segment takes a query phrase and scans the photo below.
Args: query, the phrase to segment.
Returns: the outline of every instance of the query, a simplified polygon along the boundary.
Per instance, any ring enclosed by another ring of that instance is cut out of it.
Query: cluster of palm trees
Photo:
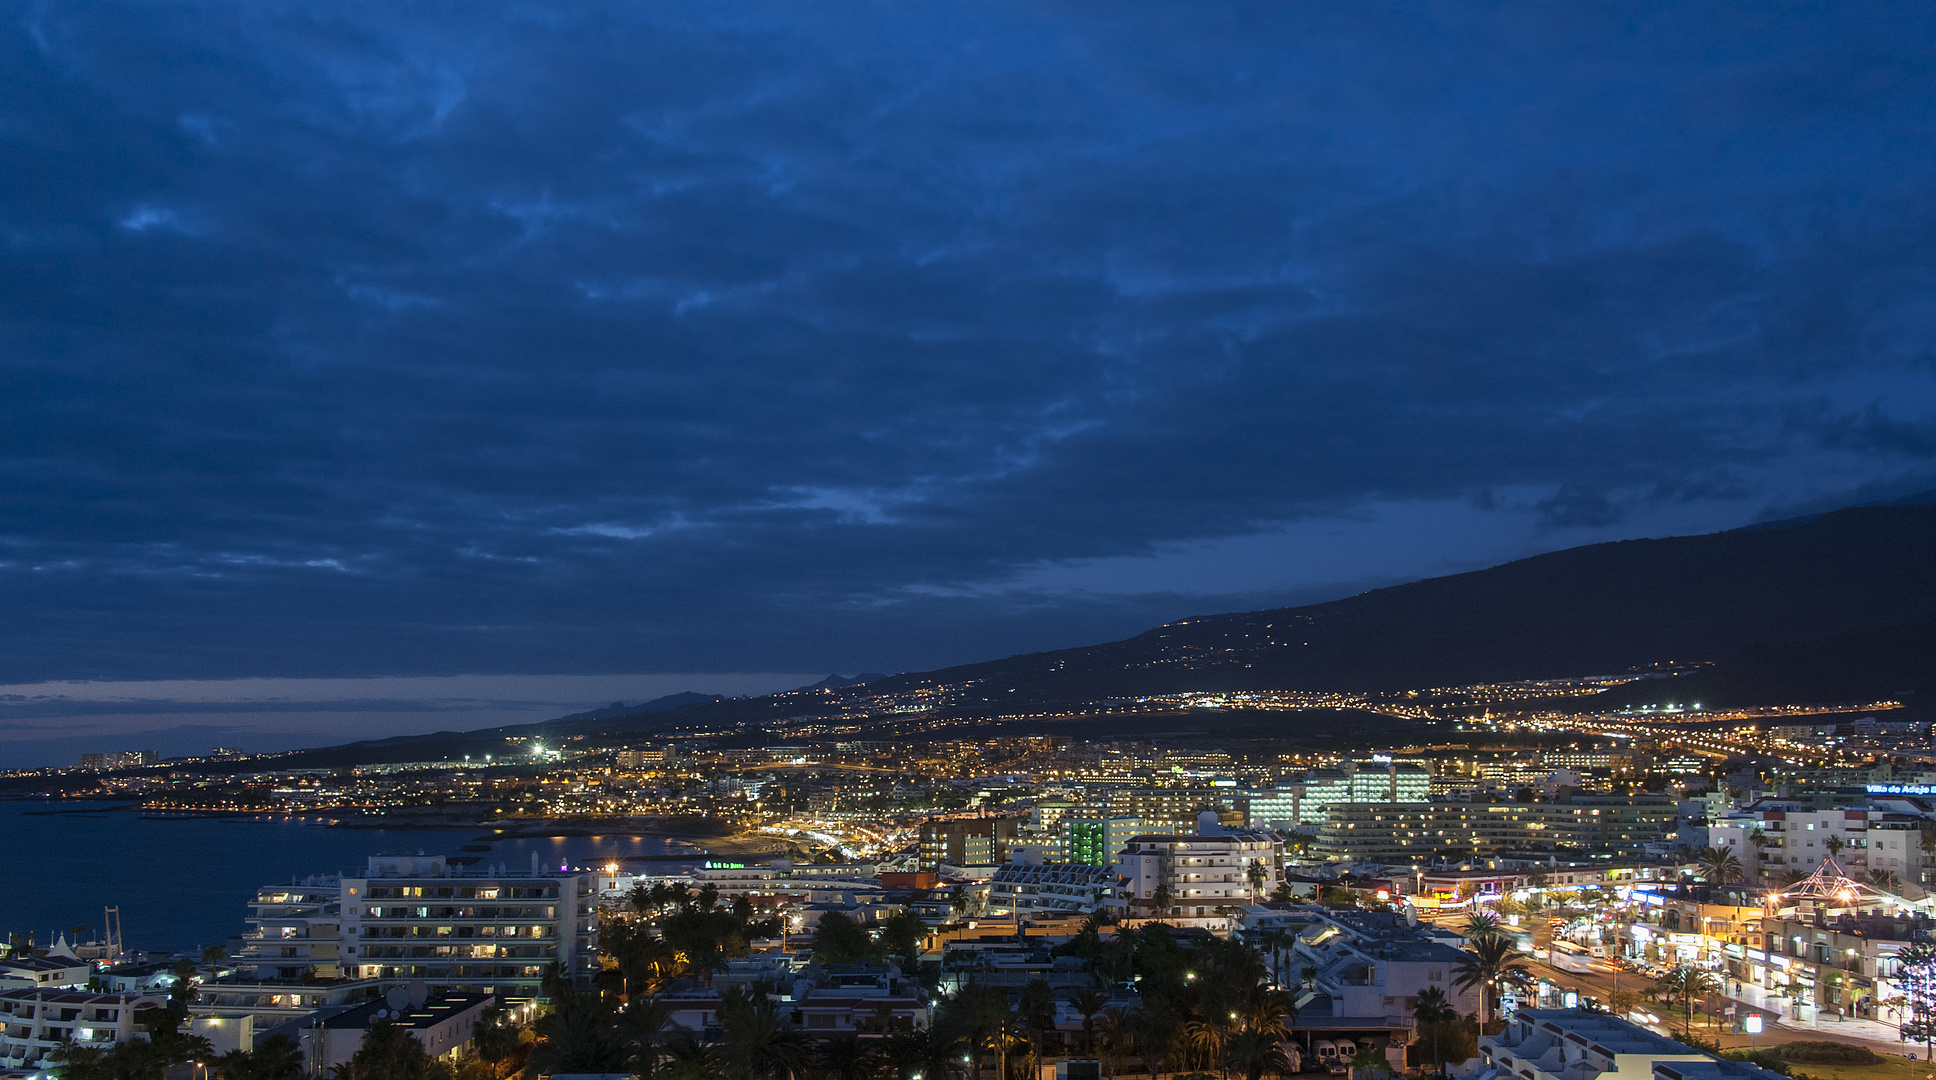
[[[667,1080],[703,1080],[730,1075],[766,1080],[804,1076],[814,1054],[806,1036],[790,1023],[789,1012],[757,985],[749,992],[733,986],[720,993],[715,1013],[722,1037],[707,1043],[672,1023],[673,1005],[648,993],[619,1006],[607,994],[565,991],[553,997],[552,1008],[532,1026],[533,1041],[523,1063],[524,1074],[587,1073],[628,1073]]]
[[[710,883],[695,891],[682,884],[659,884],[650,887],[635,886],[619,911],[607,914],[600,922],[600,950],[614,965],[600,973],[601,988],[625,997],[656,992],[675,979],[689,976],[706,985],[730,958],[746,955],[752,938],[780,935],[783,925],[777,917],[758,917],[744,895],[722,904],[717,888]]]
[[[1094,921],[1062,950],[1090,961],[1097,976],[1109,985],[1135,985],[1135,1003],[1112,1004],[1099,990],[1071,1000],[1084,1019],[1084,1047],[1121,1067],[1139,1061],[1152,1076],[1166,1065],[1242,1075],[1250,1079],[1287,1068],[1285,1045],[1296,1010],[1293,996],[1276,984],[1277,952],[1288,940],[1279,935],[1262,942],[1272,957],[1242,941],[1208,940],[1185,948],[1168,925],[1156,922],[1103,937]]]
[[[1003,1078],[1040,1064],[1062,1048],[1057,1016],[1064,1005],[1082,1018],[1079,1052],[1108,1058],[1119,1073],[1137,1063],[1153,1075],[1165,1069],[1200,1069],[1249,1080],[1289,1070],[1286,1047],[1295,1007],[1290,995],[1275,986],[1261,951],[1236,940],[1182,943],[1168,925],[1155,924],[1105,935],[1105,920],[1093,917],[1063,952],[1089,960],[1101,985],[1059,990],[1038,978],[1013,991],[968,979],[950,993],[937,996],[932,1025],[918,1029],[881,1011],[864,1036],[845,1032],[817,1039],[795,1026],[791,1008],[760,983],[721,991],[706,1039],[671,1023],[674,1007],[663,993],[676,980],[705,981],[714,956],[730,955],[748,932],[747,915],[699,892],[636,895],[609,923],[601,943],[618,974],[581,993],[558,981],[546,989],[553,1005],[506,1064],[527,1074],[628,1072],[657,1080],[959,1080],[992,1063]],[[920,941],[910,926],[858,924],[829,912],[812,935],[815,954],[826,961],[918,957]],[[1137,994],[1114,998],[1105,985],[1135,986]],[[393,1080],[359,1074],[346,1080]],[[718,946],[692,940],[710,934]]]

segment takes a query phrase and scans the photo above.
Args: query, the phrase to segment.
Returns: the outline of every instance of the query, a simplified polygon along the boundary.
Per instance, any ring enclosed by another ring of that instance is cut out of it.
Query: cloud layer
[[[1114,636],[1178,614],[1302,599],[1600,538],[1722,527],[1795,507],[1936,485],[1935,15],[1925,5],[1615,6],[875,4],[41,2],[11,8],[0,34],[0,678],[907,669]]]

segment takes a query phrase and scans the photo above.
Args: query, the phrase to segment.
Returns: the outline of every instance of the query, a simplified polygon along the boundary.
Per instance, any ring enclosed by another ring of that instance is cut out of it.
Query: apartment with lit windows
[[[343,966],[363,978],[424,981],[433,990],[518,996],[537,994],[547,965],[559,963],[567,977],[582,984],[598,969],[593,873],[542,868],[534,856],[531,870],[510,872],[503,867],[459,868],[440,856],[381,856],[371,858],[363,876],[342,878]]]
[[[258,980],[330,980],[342,977],[341,904],[341,879],[335,875],[310,877],[301,882],[262,886],[251,901],[241,946],[229,958],[241,974],[251,975]]]
[[[1141,834],[1131,837],[1113,864],[1126,899],[1154,901],[1160,888],[1166,890],[1169,914],[1194,917],[1215,914],[1218,907],[1250,904],[1254,891],[1269,892],[1281,857],[1281,841],[1270,832],[1222,829],[1194,834]],[[1250,882],[1250,866],[1258,864],[1265,868],[1264,886],[1256,891]]]

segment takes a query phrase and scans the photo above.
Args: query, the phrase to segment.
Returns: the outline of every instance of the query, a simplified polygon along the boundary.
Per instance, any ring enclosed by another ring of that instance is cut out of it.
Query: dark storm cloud
[[[1345,5],[459,5],[45,2],[15,8],[0,33],[0,579],[8,601],[4,674],[16,678],[472,671],[775,670],[920,666],[1125,632],[1154,617],[1286,598],[1328,579],[1260,562],[1252,586],[1190,596],[1012,586],[1034,567],[1152,552],[1395,504],[1517,507],[1526,532],[1496,552],[1646,531],[1667,520],[1728,524],[1843,492],[1904,490],[1936,473],[1933,17],[1922,5],[1431,8]],[[1426,572],[1435,541],[1414,519],[1416,557],[1377,572]]]

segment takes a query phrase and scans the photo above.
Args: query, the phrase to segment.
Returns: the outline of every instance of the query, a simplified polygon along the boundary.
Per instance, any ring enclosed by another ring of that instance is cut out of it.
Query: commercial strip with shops
[[[1643,884],[1624,889],[1606,918],[1563,928],[1562,935],[1582,944],[1602,945],[1607,955],[1646,965],[1689,965],[1713,972],[1736,997],[1747,987],[1759,988],[1754,997],[1779,1002],[1785,1014],[1804,1021],[1834,1016],[1894,1023],[1901,1021],[1898,954],[1911,943],[1936,938],[1936,926],[1922,901],[1910,901],[1881,891],[1846,874],[1833,860],[1825,858],[1815,874],[1784,890],[1738,885]]]

